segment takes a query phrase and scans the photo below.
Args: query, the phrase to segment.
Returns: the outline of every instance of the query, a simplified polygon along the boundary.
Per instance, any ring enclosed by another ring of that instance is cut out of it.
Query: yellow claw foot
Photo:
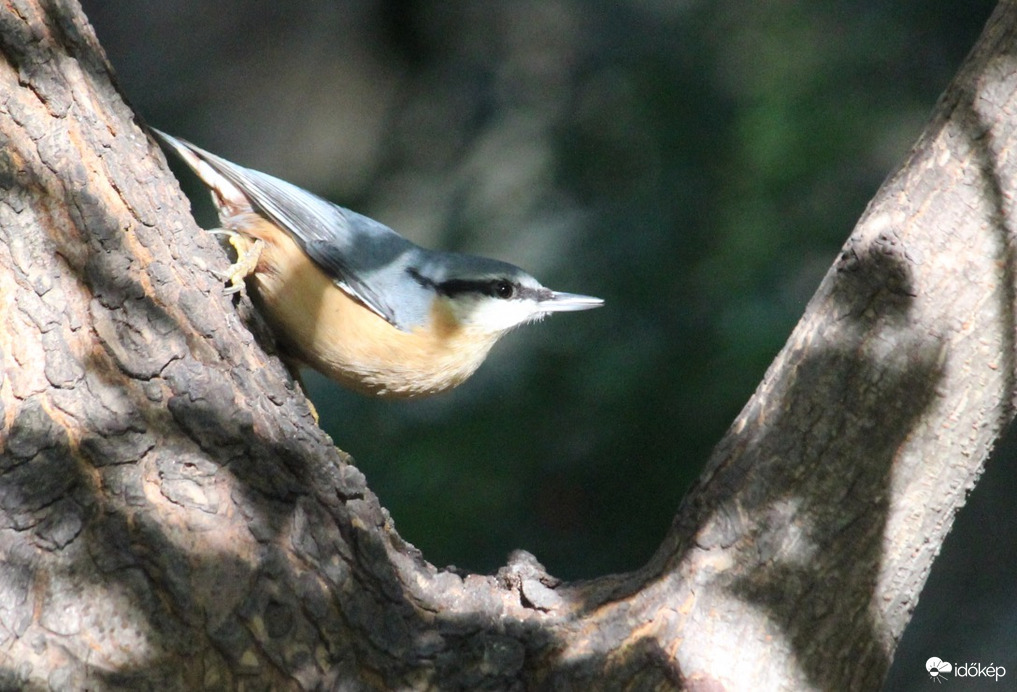
[[[216,273],[230,285],[224,290],[227,295],[239,292],[244,288],[244,280],[255,272],[264,247],[264,241],[257,239],[252,240],[247,236],[229,229],[215,229],[208,232],[217,235],[224,235],[229,238],[229,242],[237,254],[237,260],[223,273]]]

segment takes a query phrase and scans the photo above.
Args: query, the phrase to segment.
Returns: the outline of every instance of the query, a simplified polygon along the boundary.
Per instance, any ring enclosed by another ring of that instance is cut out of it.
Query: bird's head
[[[536,279],[514,265],[481,257],[447,254],[441,263],[410,271],[417,283],[434,293],[434,299],[443,305],[457,326],[490,334],[499,334],[528,322],[539,320],[552,313],[585,310],[603,306],[603,300],[590,296],[554,291],[541,285]]]

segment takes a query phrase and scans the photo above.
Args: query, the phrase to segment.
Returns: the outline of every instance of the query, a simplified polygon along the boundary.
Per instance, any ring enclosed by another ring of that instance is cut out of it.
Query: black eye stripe
[[[468,293],[477,293],[497,298],[508,299],[519,293],[520,289],[517,284],[504,279],[477,280],[465,279],[452,279],[439,283],[436,287],[439,293],[451,297]]]
[[[551,292],[541,287],[536,288],[525,286],[506,278],[480,279],[450,279],[440,282],[436,282],[425,277],[416,270],[411,268],[408,272],[419,284],[433,288],[437,293],[450,298],[467,294],[479,294],[502,299],[524,298],[538,302],[550,298]]]

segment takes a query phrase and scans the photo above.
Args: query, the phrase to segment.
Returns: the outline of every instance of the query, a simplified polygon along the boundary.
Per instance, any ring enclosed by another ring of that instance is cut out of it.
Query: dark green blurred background
[[[315,2],[163,0],[127,3],[86,0],[84,5],[133,105],[148,122],[240,163],[277,175],[387,223],[420,244],[490,255],[521,265],[553,288],[602,296],[608,303],[598,311],[555,317],[507,336],[475,378],[452,394],[427,401],[396,403],[367,400],[312,376],[307,381],[324,426],[342,449],[351,452],[403,534],[435,564],[494,571],[514,548],[528,548],[556,575],[572,579],[634,568],[650,557],[685,491],[781,346],[868,200],[908,150],[991,11],[994,2],[917,1],[711,2],[644,0],[631,1]],[[937,567],[887,688],[927,684],[923,663],[929,655],[1016,667],[1017,609],[1013,600],[1014,532],[999,523],[999,514],[1011,515],[1013,478],[993,478],[1015,455],[1000,455],[972,500],[991,504],[968,508]],[[1000,528],[988,533],[977,525],[982,515]],[[967,520],[975,538],[957,540]],[[951,557],[953,549],[983,551]]]

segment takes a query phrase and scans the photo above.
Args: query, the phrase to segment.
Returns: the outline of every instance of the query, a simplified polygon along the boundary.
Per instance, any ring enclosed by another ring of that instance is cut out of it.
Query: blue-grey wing
[[[291,235],[311,259],[334,281],[390,323],[399,326],[395,307],[372,279],[392,267],[401,255],[413,246],[393,231],[380,224],[364,225],[360,215],[333,204],[296,186],[258,171],[236,167],[229,177],[251,200],[255,207]]]
[[[339,286],[396,327],[407,331],[415,322],[418,315],[404,314],[408,311],[389,297],[395,276],[408,261],[408,255],[419,248],[383,224],[327,201],[297,186],[267,174],[237,165],[187,142],[159,132],[160,136],[176,149],[185,148],[205,162],[246,196],[255,208],[290,234],[312,260]]]

